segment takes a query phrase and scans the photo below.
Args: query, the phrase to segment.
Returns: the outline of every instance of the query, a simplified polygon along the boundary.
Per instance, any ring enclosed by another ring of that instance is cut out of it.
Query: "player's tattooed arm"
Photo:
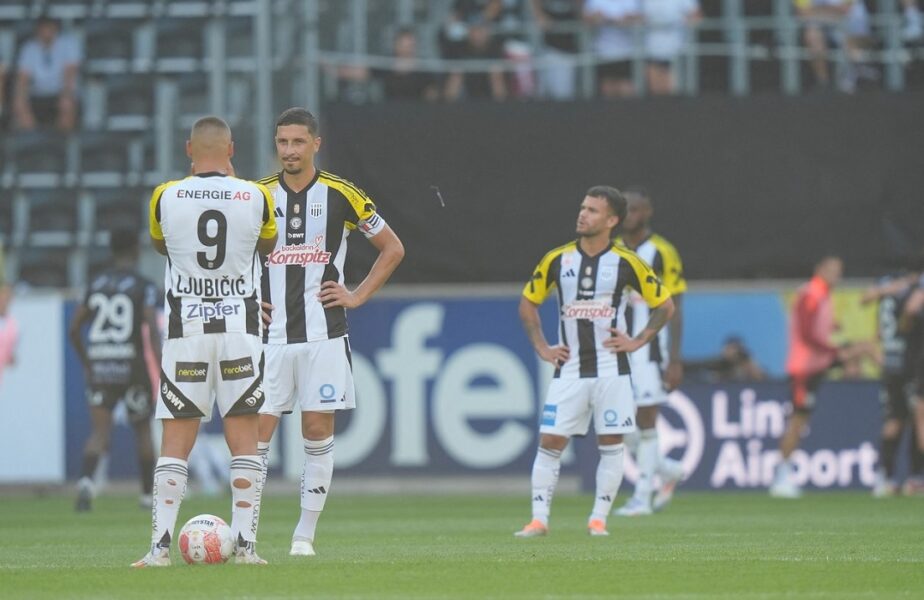
[[[653,339],[657,334],[670,320],[674,312],[673,299],[669,298],[651,311],[649,321],[641,332],[634,338],[630,337],[623,332],[616,329],[610,329],[613,336],[603,342],[603,346],[614,352],[633,352],[642,347]]]
[[[570,354],[567,346],[560,345],[549,346],[542,329],[538,306],[525,297],[521,297],[519,309],[519,314],[528,338],[540,358],[558,367],[567,362]]]

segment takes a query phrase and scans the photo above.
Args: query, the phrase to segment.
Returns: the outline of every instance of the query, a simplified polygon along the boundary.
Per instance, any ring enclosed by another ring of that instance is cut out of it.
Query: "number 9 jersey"
[[[167,261],[165,280],[165,311],[167,318],[167,339],[173,339],[209,333],[244,333],[261,336],[260,299],[261,266],[256,251],[257,238],[270,239],[277,233],[272,196],[263,185],[216,173],[203,173],[180,180],[168,182],[155,189],[150,204],[150,233],[152,238],[166,241]]]

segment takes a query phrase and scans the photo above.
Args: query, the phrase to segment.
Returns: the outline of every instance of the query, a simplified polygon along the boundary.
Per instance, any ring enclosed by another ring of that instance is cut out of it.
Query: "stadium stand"
[[[0,224],[10,277],[36,285],[77,287],[85,283],[90,266],[104,260],[106,237],[96,233],[125,222],[143,227],[147,189],[156,182],[182,175],[189,166],[177,150],[194,118],[210,111],[224,115],[235,130],[241,175],[254,177],[270,168],[269,145],[259,142],[258,124],[269,121],[276,107],[297,103],[378,101],[383,97],[374,80],[338,82],[337,68],[348,65],[388,69],[392,36],[402,25],[415,27],[423,69],[442,74],[449,64],[439,58],[437,38],[454,1],[288,0],[11,0],[0,5],[0,60],[11,66],[36,17],[47,14],[61,23],[63,31],[80,39],[84,50],[80,91],[80,130],[65,137],[49,131],[5,133],[0,154]],[[810,77],[800,31],[790,0],[701,0],[704,20],[692,29],[684,54],[678,59],[681,94],[717,92],[739,95],[770,92],[795,95],[808,88]],[[866,59],[882,72],[877,87],[896,91],[921,86],[922,48],[900,39],[901,9],[897,0],[868,0],[874,41]],[[579,93],[585,97],[594,95],[594,62],[585,25],[576,22],[568,27],[581,33]],[[525,1],[520,3],[525,31],[514,32],[538,57],[542,38]],[[454,69],[485,69],[485,65],[455,64]],[[637,55],[635,69],[643,68],[643,56]]]

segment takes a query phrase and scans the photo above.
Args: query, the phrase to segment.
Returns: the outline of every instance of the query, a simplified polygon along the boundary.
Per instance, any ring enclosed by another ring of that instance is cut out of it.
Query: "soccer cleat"
[[[79,491],[75,506],[75,512],[89,512],[92,508],[92,493],[88,487],[82,487]]]
[[[538,519],[534,519],[520,530],[514,533],[515,537],[524,538],[543,536],[547,535],[549,530],[547,525]]]
[[[683,470],[681,462],[669,459],[663,459],[662,464],[662,469],[658,470],[661,477],[662,483],[653,500],[652,509],[655,513],[664,509],[671,501],[677,486],[683,477]]]
[[[310,539],[302,537],[293,537],[289,555],[292,556],[315,556],[316,553],[313,547],[313,541]]]
[[[164,547],[154,546],[150,552],[141,559],[131,564],[131,567],[136,568],[159,567],[167,567],[171,565],[171,562],[169,554],[169,547]]]
[[[245,542],[240,536],[234,551],[234,564],[245,564],[264,565],[268,564],[267,561],[259,557],[255,551],[255,542]]]
[[[802,497],[802,489],[797,485],[788,481],[775,481],[769,490],[770,496],[774,498],[787,499],[798,499]]]
[[[606,523],[599,519],[593,519],[588,522],[587,528],[589,535],[594,536],[608,536],[610,535],[606,528]]]
[[[876,474],[876,478],[872,490],[872,496],[875,498],[886,498],[895,496],[898,492],[898,486],[894,481],[886,477],[885,473],[880,469]]]
[[[924,495],[924,476],[914,476],[907,478],[902,489],[902,493],[906,496],[917,496]]]
[[[624,517],[647,516],[651,515],[653,511],[651,505],[643,500],[633,496],[621,507],[614,512],[615,515]]]

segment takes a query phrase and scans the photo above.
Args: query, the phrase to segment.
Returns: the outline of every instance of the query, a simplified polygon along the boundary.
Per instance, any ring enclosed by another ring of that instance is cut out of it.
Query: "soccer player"
[[[912,379],[911,389],[912,393],[912,406],[915,432],[916,452],[913,456],[911,476],[906,481],[903,492],[907,495],[924,494],[924,461],[921,456],[924,452],[924,277],[923,275],[905,304],[900,322],[900,328],[909,339],[908,361]]]
[[[790,321],[790,345],[786,366],[790,380],[793,410],[780,444],[781,461],[777,466],[770,492],[772,496],[780,498],[799,498],[803,492],[793,478],[793,468],[790,458],[799,445],[803,432],[807,426],[816,401],[816,393],[827,372],[833,368],[861,357],[868,357],[872,354],[870,346],[867,342],[848,343],[838,347],[830,340],[836,328],[831,291],[842,279],[843,265],[842,260],[835,256],[825,256],[816,264],[813,278],[798,290]]]
[[[355,408],[350,348],[345,311],[363,305],[383,286],[404,256],[403,244],[378,213],[372,200],[360,189],[345,179],[316,168],[314,161],[321,144],[318,121],[307,109],[295,107],[284,111],[276,121],[275,144],[282,171],[260,181],[270,189],[276,201],[275,218],[281,233],[275,247],[267,259],[262,281],[264,300],[273,307],[272,321],[264,334],[267,369],[267,401],[260,413],[260,450],[265,475],[268,447],[282,414],[300,409],[305,457],[301,489],[301,514],[293,534],[290,555],[313,556],[316,527],[328,495],[332,479],[335,412]],[[345,288],[343,272],[347,249],[347,235],[358,229],[378,251],[378,257],[364,280],[352,290]]]
[[[626,218],[626,200],[618,190],[607,185],[589,188],[581,204],[576,227],[577,240],[550,251],[539,263],[520,300],[519,313],[528,337],[539,357],[555,366],[554,378],[549,386],[541,417],[539,449],[532,470],[532,520],[515,536],[530,537],[548,534],[550,508],[559,473],[561,454],[572,436],[586,434],[592,417],[597,435],[600,458],[597,470],[595,500],[588,524],[588,532],[595,536],[607,536],[606,521],[623,478],[624,464],[623,436],[636,430],[629,355],[651,341],[671,317],[674,307],[669,291],[645,262],[634,252],[613,243],[612,230]],[[628,337],[625,319],[626,287],[636,290],[651,309],[649,320],[637,336]],[[550,347],[543,333],[538,307],[557,289],[560,319],[559,344]]]
[[[150,509],[154,464],[154,456],[151,432],[151,417],[153,413],[152,388],[145,360],[144,339],[146,333],[155,358],[160,361],[161,343],[156,311],[157,287],[136,271],[140,248],[137,231],[131,228],[111,231],[109,242],[115,264],[94,278],[70,323],[69,338],[82,364],[85,376],[92,431],[85,445],[75,509],[79,512],[89,511],[96,491],[93,479],[101,456],[108,451],[113,411],[119,402],[123,402],[136,437],[142,489],[140,504]],[[88,322],[89,326],[84,342],[83,329]]]
[[[681,355],[682,331],[682,299],[687,287],[679,254],[672,244],[652,231],[650,223],[654,211],[650,194],[639,185],[626,188],[627,214],[622,226],[622,235],[615,241],[634,251],[649,264],[671,295],[675,310],[667,328],[662,329],[648,344],[630,355],[638,431],[626,437],[627,446],[635,456],[639,474],[633,497],[615,513],[620,516],[640,516],[652,514],[653,510],[660,510],[670,502],[676,485],[683,476],[682,464],[660,454],[656,425],[660,406],[667,401],[667,392],[678,387],[683,377],[683,365]],[[647,322],[649,310],[645,301],[636,291],[629,294],[626,318],[629,335],[639,335]],[[661,486],[652,502],[655,474],[660,477]]]
[[[896,455],[905,425],[910,425],[912,433],[911,454],[913,463],[920,461],[920,455],[915,440],[916,430],[912,416],[909,393],[914,357],[920,344],[921,328],[916,326],[909,332],[902,332],[899,326],[905,305],[917,286],[920,273],[908,273],[884,278],[863,294],[861,304],[878,301],[878,334],[883,356],[881,401],[882,400],[884,421],[881,436],[879,460],[880,464],[873,490],[874,497],[888,497],[896,494],[898,487],[895,481],[895,471]]]
[[[156,417],[163,422],[162,447],[154,474],[151,551],[132,566],[169,566],[169,551],[188,476],[187,461],[202,419],[209,419],[216,397],[231,455],[230,474],[235,563],[242,564],[266,564],[255,552],[258,515],[263,483],[260,458],[257,454],[258,412],[264,401],[260,276],[261,266],[257,253],[266,254],[274,248],[277,236],[272,195],[264,186],[225,175],[234,149],[230,129],[222,119],[209,116],[195,121],[187,146],[194,175],[156,187],[150,205],[150,235],[154,249],[168,257],[165,274],[167,339],[164,343]]]

